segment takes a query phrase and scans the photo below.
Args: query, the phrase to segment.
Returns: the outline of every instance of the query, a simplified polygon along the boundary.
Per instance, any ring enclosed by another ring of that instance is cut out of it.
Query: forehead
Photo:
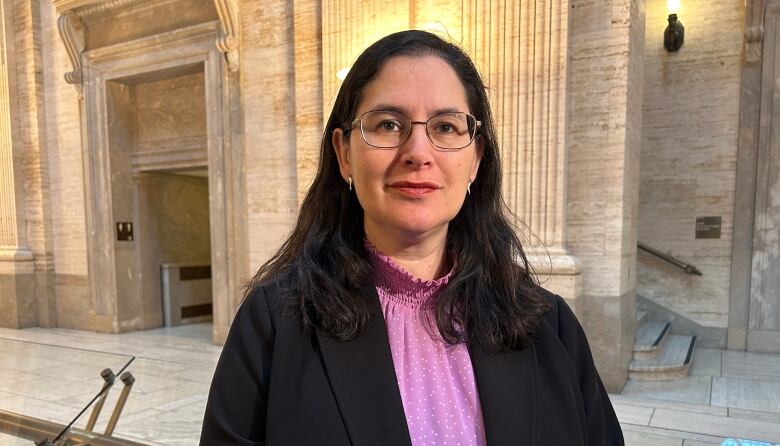
[[[463,84],[452,67],[440,57],[429,55],[420,57],[402,56],[392,57],[386,61],[378,74],[364,89],[357,114],[384,106],[391,106],[399,109],[410,115],[430,115],[438,110],[453,109],[470,112]]]

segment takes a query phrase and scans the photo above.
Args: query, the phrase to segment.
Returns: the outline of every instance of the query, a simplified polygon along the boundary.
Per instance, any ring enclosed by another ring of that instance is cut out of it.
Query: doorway
[[[160,263],[182,263],[191,268],[183,274],[191,280],[210,280],[213,314],[213,340],[223,342],[241,295],[240,283],[246,272],[245,213],[241,175],[242,157],[239,147],[238,73],[228,72],[226,60],[213,43],[219,31],[217,22],[209,22],[83,53],[84,92],[82,104],[87,200],[87,242],[91,289],[97,331],[118,332],[163,326]],[[186,315],[204,317],[207,303],[197,301]]]
[[[116,260],[117,264],[117,313],[121,329],[145,329],[198,321],[210,321],[212,312],[210,218],[208,176],[207,125],[203,63],[194,64],[118,78],[107,82],[108,135],[112,183],[112,211],[117,223]],[[118,273],[125,270],[131,272],[126,276]]]

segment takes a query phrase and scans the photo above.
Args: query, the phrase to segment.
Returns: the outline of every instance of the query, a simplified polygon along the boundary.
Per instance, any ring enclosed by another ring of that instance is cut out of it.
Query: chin
[[[395,226],[401,231],[413,235],[420,235],[434,231],[443,227],[447,227],[449,220],[426,220],[415,219],[411,220],[407,220],[399,223]]]

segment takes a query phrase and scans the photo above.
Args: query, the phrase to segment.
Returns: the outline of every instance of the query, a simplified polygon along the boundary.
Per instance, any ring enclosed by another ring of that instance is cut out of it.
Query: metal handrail
[[[31,440],[31,444],[41,438],[51,438],[64,429],[65,425],[59,423],[7,411],[0,409],[0,432],[14,437]],[[98,433],[91,432],[76,428],[70,427],[64,437],[58,444],[73,445],[104,446],[146,446],[142,443],[118,438]]]
[[[690,264],[684,262],[670,255],[664,253],[641,243],[642,242],[638,242],[637,245],[638,248],[649,253],[685,271],[687,274],[692,275],[703,276],[700,270],[699,270],[694,266]]]

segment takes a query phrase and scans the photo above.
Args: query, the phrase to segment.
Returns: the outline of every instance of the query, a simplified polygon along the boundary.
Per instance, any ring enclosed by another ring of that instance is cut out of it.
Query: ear
[[[332,143],[339,165],[339,169],[342,177],[345,182],[350,175],[351,177],[351,167],[349,159],[349,145],[348,140],[344,133],[343,129],[337,128],[332,131]]]
[[[475,181],[478,170],[482,157],[484,153],[484,140],[481,135],[477,135],[475,142],[475,155],[472,167],[469,175],[471,182]]]

